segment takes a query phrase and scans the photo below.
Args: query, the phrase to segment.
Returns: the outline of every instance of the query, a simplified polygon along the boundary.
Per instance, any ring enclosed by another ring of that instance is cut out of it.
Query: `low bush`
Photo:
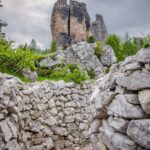
[[[65,66],[60,68],[56,68],[50,71],[48,71],[48,70],[41,74],[41,72],[39,78],[40,82],[42,80],[48,79],[49,80],[56,80],[54,81],[60,80],[64,80],[66,82],[71,82],[80,83],[85,80],[88,79],[88,75],[87,75],[86,71],[82,70],[79,70],[76,65],[72,64],[67,64],[69,65],[65,65]],[[44,74],[45,72],[45,76]]]
[[[50,52],[52,53],[57,51],[57,43],[54,41],[51,42]]]
[[[143,39],[143,47],[146,48],[150,47],[150,37],[147,37]]]
[[[87,42],[88,43],[94,43],[96,41],[94,37],[93,36],[89,36],[89,38],[88,36],[86,40]]]
[[[93,68],[91,69],[87,72],[89,77],[91,78],[89,79],[94,79],[96,75],[94,69]]]
[[[102,42],[100,41],[96,41],[95,55],[99,58],[104,54],[104,52],[102,46]]]
[[[6,40],[4,39],[0,39],[0,62],[1,66],[0,67],[0,71],[5,72],[10,72],[12,74],[19,73],[24,69],[29,69],[33,71],[36,70],[36,63],[40,60],[45,57],[44,55],[40,54],[38,54],[34,53],[29,50],[28,49],[24,50],[20,48],[15,49],[15,50],[11,48],[11,44]]]

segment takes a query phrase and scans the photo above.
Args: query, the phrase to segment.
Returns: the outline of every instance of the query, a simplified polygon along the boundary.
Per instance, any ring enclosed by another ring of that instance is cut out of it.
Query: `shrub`
[[[63,50],[66,50],[68,47],[69,46],[65,44],[64,46],[63,44]]]
[[[88,36],[86,40],[87,42],[88,43],[94,43],[96,41],[94,37],[93,36],[89,36],[89,38]]]
[[[105,68],[104,69],[104,73],[107,74],[109,73],[110,69],[111,68],[107,67]]]
[[[92,79],[94,79],[96,74],[95,73],[94,69],[92,68],[90,68],[92,69],[87,72],[89,77]]]
[[[45,75],[43,74],[39,74],[42,76],[39,76],[39,80],[49,79],[50,80],[64,80],[66,82],[71,82],[80,83],[88,78],[86,71],[82,70],[79,70],[76,65],[72,64],[67,64],[69,65],[65,65],[64,67],[59,68],[55,68],[49,72],[47,72],[47,70]]]
[[[54,41],[52,41],[50,51],[52,53],[57,51],[57,43]]]
[[[102,42],[100,41],[96,41],[95,55],[99,58],[104,54],[104,52],[102,46]]]
[[[20,72],[24,69],[36,70],[36,62],[46,56],[39,54],[38,54],[31,52],[28,49],[24,50],[20,48],[18,48],[15,50],[14,51],[11,47],[11,44],[6,40],[5,39],[1,39],[0,42],[0,63],[1,65],[0,70],[3,72],[9,72],[13,74],[16,73],[22,73]]]
[[[54,71],[51,69],[41,68],[37,68],[37,72],[39,76],[49,77],[49,75]]]
[[[119,36],[115,35],[112,35],[108,36],[106,40],[106,44],[111,46],[112,47],[117,58],[118,63],[119,62],[125,59],[124,58],[124,57],[121,51],[121,40]]]
[[[150,47],[150,38],[148,37],[147,37],[143,39],[143,47],[146,48]]]
[[[127,32],[126,37],[126,39],[122,41],[121,40],[119,36],[115,35],[108,36],[106,40],[106,44],[111,46],[113,49],[117,58],[117,60],[118,62],[122,61],[128,56],[130,56],[136,54],[136,52],[140,49],[141,45],[140,47],[141,43],[141,40],[137,38],[130,38],[129,34]]]

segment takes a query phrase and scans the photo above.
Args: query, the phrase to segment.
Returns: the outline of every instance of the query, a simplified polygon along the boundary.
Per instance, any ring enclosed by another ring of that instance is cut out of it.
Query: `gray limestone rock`
[[[128,64],[124,66],[123,65],[123,70],[126,71],[133,71],[138,70],[142,68],[140,64],[141,63],[135,62],[133,63]]]
[[[110,126],[116,130],[117,131],[121,132],[122,133],[126,133],[126,130],[128,126],[129,121],[122,118],[114,117],[110,116],[108,119],[109,126]]]
[[[95,120],[91,122],[89,132],[91,134],[100,132],[99,131],[99,129],[102,124],[101,120],[95,119]]]
[[[145,117],[145,113],[144,112],[141,108],[140,106],[134,105],[127,102],[125,96],[123,95],[117,95],[115,100],[113,100],[113,102],[109,105],[108,110],[108,114],[110,115],[122,117],[130,119],[134,119],[143,118]]]
[[[26,70],[22,70],[22,75],[26,78],[34,82],[37,80],[38,76],[37,72],[36,71]]]
[[[103,143],[111,150],[136,150],[136,146],[137,147],[134,141],[133,141],[127,136],[123,134],[115,132],[116,131],[112,128],[106,123],[105,122],[105,126],[103,123],[103,125],[100,129],[100,137]]]
[[[137,71],[133,73],[129,76],[128,77],[124,76],[116,78],[116,80],[115,80],[117,84],[117,85],[127,88],[129,90],[140,90],[146,88],[150,88],[150,74],[145,73]]]
[[[137,62],[148,63],[150,63],[150,48],[146,48],[148,49],[143,49],[139,50],[137,54],[136,53],[136,58]]]
[[[143,147],[147,149],[150,149],[150,120],[148,119],[144,119],[146,120],[133,120],[129,123],[127,131],[127,135],[138,144]]]
[[[94,36],[96,40],[100,40],[105,41],[107,36],[108,36],[108,34],[104,21],[103,16],[99,14],[96,14],[96,21],[92,23],[91,28],[92,35]]]
[[[112,65],[117,62],[117,59],[113,50],[112,47],[111,47],[107,45],[105,46],[103,46],[103,50],[104,52],[100,58],[101,61],[104,66],[110,67]]]
[[[139,92],[138,96],[139,98],[140,103],[143,109],[146,113],[150,115],[150,89],[146,89],[144,90]]]
[[[68,132],[66,128],[60,127],[55,127],[55,134],[58,135],[63,136],[67,136],[68,134]]]
[[[124,95],[127,101],[128,102],[132,104],[140,104],[140,102],[137,94],[126,94]]]

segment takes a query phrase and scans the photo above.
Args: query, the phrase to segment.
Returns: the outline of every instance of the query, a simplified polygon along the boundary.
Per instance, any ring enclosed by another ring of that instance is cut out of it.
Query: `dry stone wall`
[[[92,115],[91,120],[90,130],[91,140],[93,144],[93,150],[150,150],[150,48],[147,49],[142,49],[134,56],[128,57],[125,61],[118,64],[112,66],[109,73],[98,80],[94,91],[93,92],[91,99],[95,104],[95,111]]]
[[[22,83],[18,78],[0,73],[0,150],[53,150],[87,150],[91,148],[88,131],[88,121],[93,105],[88,101],[91,93],[91,83],[85,83],[81,85],[77,85],[73,83],[64,83],[63,81],[55,82],[46,81],[39,83]]]

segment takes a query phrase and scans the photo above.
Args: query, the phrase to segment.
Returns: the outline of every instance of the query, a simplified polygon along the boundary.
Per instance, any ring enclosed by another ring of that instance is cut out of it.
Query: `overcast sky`
[[[2,0],[4,7],[0,9],[0,17],[8,23],[8,27],[4,30],[7,37],[16,41],[16,44],[30,42],[32,38],[35,39],[41,48],[45,48],[49,46],[51,40],[50,25],[50,19],[53,5],[57,0]],[[140,36],[142,33],[146,34],[150,33],[150,0],[78,0],[87,4],[88,11],[92,21],[95,19],[95,14],[98,13],[103,15],[107,28],[109,33],[113,33],[118,34],[122,36],[127,32],[131,33],[131,35],[136,35]]]

